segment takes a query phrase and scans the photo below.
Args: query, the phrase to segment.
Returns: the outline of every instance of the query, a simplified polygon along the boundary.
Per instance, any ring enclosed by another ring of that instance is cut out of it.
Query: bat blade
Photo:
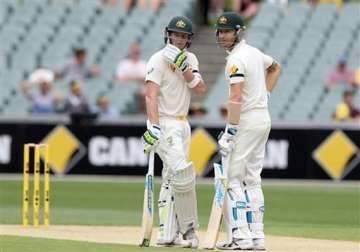
[[[214,163],[215,177],[215,193],[214,197],[210,216],[204,242],[203,245],[204,249],[214,249],[219,235],[222,220],[223,216],[223,208],[224,204],[226,204],[225,200],[226,200],[225,194],[226,190],[226,183],[227,183],[224,171],[221,165]]]
[[[154,194],[153,189],[154,188],[153,181],[153,175],[149,174],[146,175],[145,184],[144,199],[143,206],[142,227],[142,235],[140,245],[142,247],[149,247],[150,243],[153,225],[154,200],[153,199]]]
[[[212,207],[211,214],[209,220],[205,238],[203,245],[204,249],[214,249],[219,234],[222,218],[222,208],[219,208],[214,200]]]

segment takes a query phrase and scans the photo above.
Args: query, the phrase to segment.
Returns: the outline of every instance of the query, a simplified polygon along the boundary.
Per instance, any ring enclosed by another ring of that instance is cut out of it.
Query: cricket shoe
[[[265,245],[265,239],[261,238],[256,238],[258,239],[253,239],[253,245],[254,243],[253,250],[263,251],[266,250]]]
[[[183,236],[183,240],[189,242],[190,244],[191,245],[187,248],[190,248],[197,249],[199,245],[199,240],[195,233],[195,230],[192,228],[188,230]]]
[[[169,242],[170,241],[165,241],[162,239],[157,239],[156,245],[163,247],[176,247],[185,248],[189,248],[191,247],[191,243],[188,241],[182,239],[177,235],[174,239],[173,241]]]
[[[216,244],[216,248],[220,250],[252,250],[253,248],[253,243],[252,239],[234,239],[230,242],[227,241],[219,242]]]

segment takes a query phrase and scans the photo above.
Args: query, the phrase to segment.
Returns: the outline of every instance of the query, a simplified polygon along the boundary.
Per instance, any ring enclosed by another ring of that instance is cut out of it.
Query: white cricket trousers
[[[189,124],[187,120],[185,119],[180,120],[174,117],[160,117],[160,125],[162,132],[162,138],[157,148],[157,152],[163,162],[163,170],[162,175],[164,180],[171,177],[171,176],[176,170],[183,169],[189,165],[188,157],[191,138],[191,129]]]
[[[243,186],[243,182],[247,185],[261,184],[261,179],[260,175],[262,170],[265,153],[265,148],[268,138],[271,126],[271,122],[269,113],[267,109],[259,109],[257,110],[252,110],[240,115],[240,121],[234,143],[234,147],[231,156],[229,168],[229,184],[237,184]]]
[[[259,109],[240,114],[240,121],[234,142],[234,147],[230,157],[230,162],[228,170],[229,185],[227,209],[228,239],[251,239],[264,239],[265,237],[263,230],[264,200],[263,194],[261,188],[261,179],[260,175],[263,167],[263,162],[265,154],[265,147],[270,130],[271,124],[270,117],[267,109]]]
[[[162,130],[162,137],[157,148],[157,152],[162,160],[163,162],[163,168],[162,175],[164,184],[168,182],[171,189],[174,201],[174,210],[177,217],[178,225],[178,229],[180,233],[184,234],[193,229],[197,228],[198,224],[197,213],[197,204],[195,186],[195,171],[192,162],[188,162],[188,155],[191,137],[191,129],[187,120],[185,119],[180,120],[176,118],[166,117],[160,117],[160,126]]]

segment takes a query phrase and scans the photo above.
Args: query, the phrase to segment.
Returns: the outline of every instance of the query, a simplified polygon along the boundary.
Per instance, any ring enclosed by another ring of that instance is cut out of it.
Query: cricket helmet
[[[225,12],[217,19],[215,27],[216,29],[216,35],[218,43],[221,44],[219,37],[219,30],[234,30],[234,40],[231,46],[227,46],[227,50],[232,50],[236,44],[240,42],[242,39],[244,35],[243,33],[246,28],[244,24],[244,22],[241,16],[234,12]]]
[[[224,12],[217,20],[216,24],[215,26],[216,30],[223,29],[234,30],[238,31],[239,30],[245,30],[246,26],[245,28],[244,22],[241,16],[234,12]]]
[[[187,47],[189,47],[191,43],[191,37],[192,37],[194,33],[193,32],[192,22],[187,17],[181,16],[174,16],[176,17],[172,18],[168,24],[165,29],[165,42],[166,44],[168,40],[171,32],[176,32],[188,34],[188,38]]]

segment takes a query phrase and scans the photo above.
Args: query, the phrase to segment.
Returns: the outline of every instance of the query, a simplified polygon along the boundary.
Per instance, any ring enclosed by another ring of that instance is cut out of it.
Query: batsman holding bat
[[[175,246],[197,248],[198,244],[198,239],[194,233],[198,225],[197,212],[197,204],[195,188],[195,171],[192,163],[188,161],[188,151],[191,138],[190,126],[186,118],[189,108],[192,90],[198,95],[202,95],[205,91],[205,86],[199,71],[199,64],[195,55],[187,50],[190,45],[193,34],[191,21],[187,17],[177,16],[171,20],[165,30],[165,47],[153,55],[147,63],[146,86],[146,105],[148,118],[146,131],[143,136],[144,152],[148,153],[155,150],[163,162],[163,169],[162,173],[163,181],[158,202],[160,225],[156,244],[164,246]]]
[[[242,250],[246,249],[265,250],[265,240],[263,224],[264,206],[264,198],[261,186],[261,174],[265,152],[265,145],[268,139],[271,126],[271,122],[268,110],[268,96],[275,86],[280,75],[280,65],[274,59],[255,48],[247,44],[243,38],[245,27],[242,19],[238,14],[231,12],[226,12],[217,19],[216,28],[216,34],[218,42],[227,52],[225,75],[229,83],[228,120],[225,131],[221,136],[218,142],[221,154],[225,157],[230,154],[228,177],[227,202],[224,209],[227,214],[228,236],[230,240],[218,243],[216,248],[226,250]]]

